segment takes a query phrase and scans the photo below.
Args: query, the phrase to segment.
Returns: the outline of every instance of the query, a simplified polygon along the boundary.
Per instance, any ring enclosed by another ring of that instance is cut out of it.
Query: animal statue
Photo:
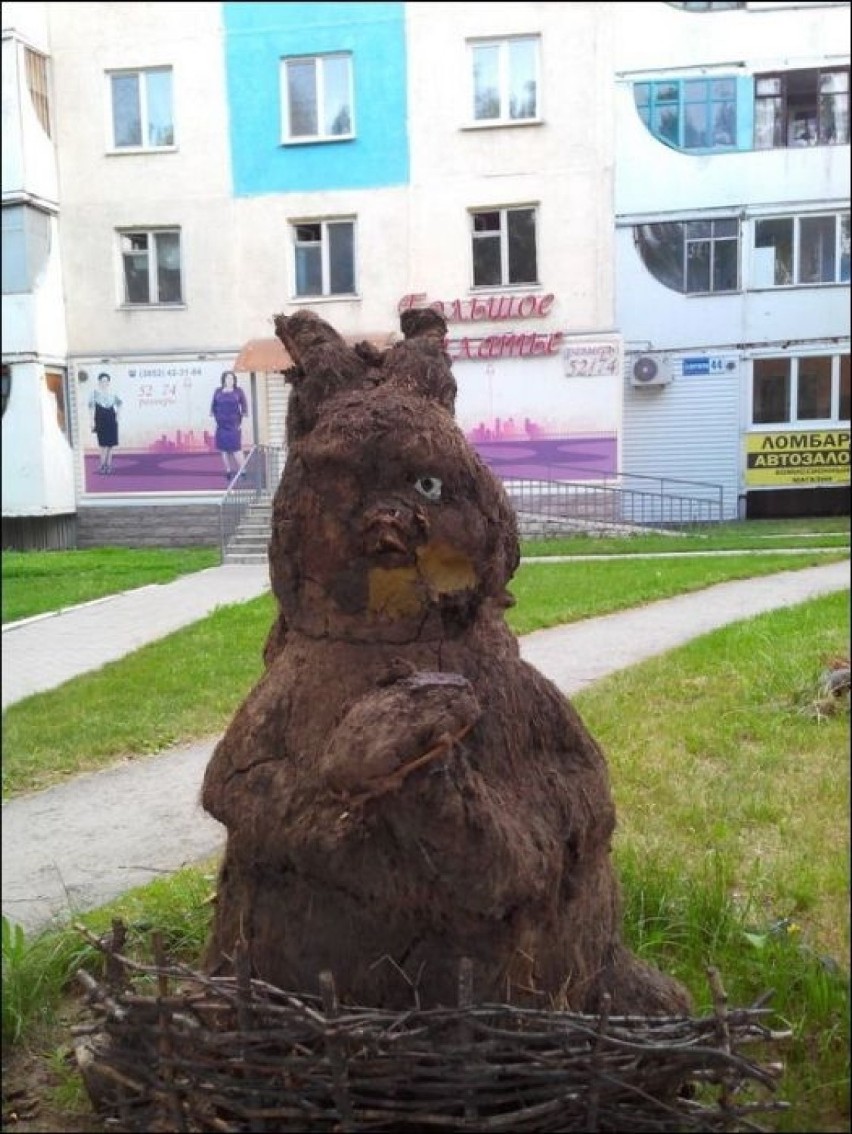
[[[435,311],[406,312],[401,321],[404,339],[383,352],[363,343],[353,348],[312,311],[276,316],[276,332],[293,359],[288,459],[274,500],[269,559],[277,617],[265,646],[265,672],[240,706],[210,759],[203,782],[202,806],[228,829],[205,965],[209,972],[228,972],[238,943],[247,951],[254,975],[285,989],[318,992],[320,971],[331,970],[341,1000],[386,1008],[456,1004],[460,959],[472,959],[474,999],[587,1012],[599,1011],[606,993],[613,1013],[688,1013],[691,996],[676,980],[636,958],[623,944],[619,888],[610,857],[615,815],[605,757],[568,699],[543,674],[524,661],[504,615],[513,600],[506,589],[520,561],[516,516],[501,484],[471,447],[453,417],[456,387],[443,345],[447,325]]]

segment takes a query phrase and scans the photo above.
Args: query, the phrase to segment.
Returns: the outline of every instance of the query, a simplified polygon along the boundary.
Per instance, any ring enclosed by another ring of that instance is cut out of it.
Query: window
[[[533,207],[516,207],[475,212],[471,213],[473,282],[473,287],[490,287],[526,283],[537,283],[536,212]]]
[[[654,136],[674,148],[686,150],[709,150],[734,149],[737,141],[737,118],[736,83],[734,78],[712,78],[638,83],[634,87],[634,99],[641,118]]]
[[[350,220],[305,221],[292,224],[295,260],[295,294],[299,297],[355,294],[354,222]]]
[[[529,36],[487,41],[474,41],[469,44],[472,62],[473,102],[473,117],[476,122],[504,123],[533,120],[539,118],[538,103],[539,40],[537,36]]]
[[[755,76],[755,148],[760,149],[815,145],[849,144],[848,108],[849,86],[849,68],[827,70],[810,69]]]
[[[751,282],[754,287],[768,287],[798,284],[823,284],[844,283],[849,281],[849,213],[812,216],[771,218],[755,221]]]
[[[822,423],[834,424],[849,420],[850,406],[850,355],[841,356],[821,355],[798,357],[789,356],[755,359],[753,365],[753,395],[752,422],[757,425],[764,424],[780,425]]]
[[[44,374],[46,387],[55,400],[57,423],[61,431],[70,439],[70,435],[66,412],[66,375],[64,371],[45,370]]]
[[[112,116],[112,147],[117,150],[128,149],[155,149],[174,146],[174,130],[172,100],[172,68],[155,68],[146,70],[114,72],[109,75]]]
[[[124,289],[124,303],[130,305],[157,305],[178,304],[182,302],[182,280],[180,231],[176,229],[123,232],[120,236]]]
[[[2,213],[2,294],[28,294],[34,291],[46,268],[51,248],[51,235],[52,221],[50,215],[39,209],[26,205],[3,206]]]
[[[27,86],[38,120],[48,137],[52,136],[51,130],[50,107],[48,84],[47,59],[29,48],[25,47],[25,63]]]
[[[687,294],[736,291],[740,288],[739,271],[739,222],[735,217],[639,225],[634,231],[635,242],[645,265],[658,281],[673,290]]]
[[[282,61],[282,113],[284,142],[321,141],[353,137],[354,131],[352,80],[352,60],[349,54],[334,54],[325,56],[290,58]]]

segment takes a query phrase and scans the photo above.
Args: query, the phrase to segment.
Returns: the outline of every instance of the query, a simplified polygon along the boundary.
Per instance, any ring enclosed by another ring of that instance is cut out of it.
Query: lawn
[[[572,700],[607,754],[618,812],[614,858],[624,889],[626,937],[637,952],[684,980],[696,996],[700,1013],[710,1010],[706,965],[719,969],[732,1007],[749,1005],[768,993],[769,1026],[792,1031],[792,1038],[766,1055],[785,1063],[778,1093],[791,1109],[758,1121],[765,1130],[831,1132],[849,1130],[849,701],[823,697],[820,677],[833,659],[849,655],[849,593],[842,592],[733,624],[601,681]],[[68,1034],[61,1015],[73,1010],[63,989],[77,966],[98,967],[92,952],[71,929],[9,945],[10,963],[4,963],[4,1034],[19,1032],[15,1052],[31,1050],[58,1093],[45,1101],[44,1114],[55,1113],[54,1131],[85,1129],[87,1104],[61,1057]],[[115,915],[130,925],[130,953],[149,957],[151,929],[160,930],[173,957],[197,966],[209,922],[216,864],[214,860],[175,873],[79,919],[98,935],[108,930]],[[8,1084],[20,1084],[13,1068]]]
[[[131,549],[115,547],[80,551],[2,551],[2,623],[6,623],[61,609],[126,590],[157,583],[169,583],[181,575],[219,565],[220,553],[216,547]]]
[[[127,657],[8,707],[3,714],[3,797],[41,789],[77,773],[104,767],[120,758],[132,758],[221,732],[246,693],[262,673],[262,648],[274,616],[274,604],[269,592],[247,603],[220,607],[206,618],[134,652]],[[793,566],[787,558],[758,554],[712,558],[614,560],[522,564],[510,586],[518,602],[506,619],[516,634],[603,614],[706,587],[722,581],[775,573]],[[796,557],[795,565],[803,567],[842,557],[842,552],[809,553]]]

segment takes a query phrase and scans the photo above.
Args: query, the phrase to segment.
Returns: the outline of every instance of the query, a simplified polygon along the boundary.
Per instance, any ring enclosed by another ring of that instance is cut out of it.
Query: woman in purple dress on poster
[[[238,385],[236,374],[232,371],[226,371],[221,374],[220,385],[214,392],[210,411],[216,423],[215,444],[223,459],[226,480],[230,480],[238,474],[244,463],[241,435],[241,424],[243,417],[248,415],[247,400],[243,391]]]

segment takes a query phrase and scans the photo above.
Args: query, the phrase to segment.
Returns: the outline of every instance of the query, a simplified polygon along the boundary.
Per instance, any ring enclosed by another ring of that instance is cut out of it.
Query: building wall
[[[631,472],[707,477],[723,484],[728,518],[750,512],[745,499],[761,492],[795,492],[799,509],[828,510],[824,499],[848,481],[849,415],[784,424],[754,425],[752,387],[757,359],[780,358],[795,366],[814,356],[830,358],[835,385],[849,356],[849,267],[832,282],[771,287],[762,273],[755,226],[768,217],[849,216],[849,144],[754,149],[754,75],[849,65],[849,4],[778,5],[750,4],[743,11],[687,12],[662,3],[645,5],[616,4],[616,65],[615,104],[618,159],[615,198],[617,313],[627,352],[624,389],[623,462]],[[638,225],[729,219],[735,220],[739,237],[739,282],[735,291],[685,293],[659,282],[644,261],[636,239]],[[730,151],[687,152],[657,139],[642,119],[633,94],[638,83],[731,77],[736,87],[738,128]],[[769,430],[778,446],[805,445],[814,464],[757,478],[749,464],[756,440]],[[640,389],[631,372],[640,359],[652,359],[670,378],[666,383]],[[760,514],[772,514],[766,500]]]
[[[314,3],[304,4],[282,3],[224,3],[230,136],[236,196],[380,187],[408,183],[408,157],[404,7],[403,3]],[[280,87],[281,60],[289,56],[319,55],[330,52],[350,52],[354,60],[354,138],[331,144],[283,144]]]
[[[61,264],[54,103],[50,97],[47,121],[38,115],[28,81],[27,54],[31,51],[43,59],[49,52],[46,5],[10,3],[3,6],[3,62],[2,175],[4,248],[2,312],[2,352],[4,379],[10,386],[2,422],[2,515],[21,532],[8,537],[16,544],[25,524],[28,538],[50,547],[52,538],[64,546],[70,530],[66,518],[75,512],[73,459],[67,433],[65,368],[67,344]]]

